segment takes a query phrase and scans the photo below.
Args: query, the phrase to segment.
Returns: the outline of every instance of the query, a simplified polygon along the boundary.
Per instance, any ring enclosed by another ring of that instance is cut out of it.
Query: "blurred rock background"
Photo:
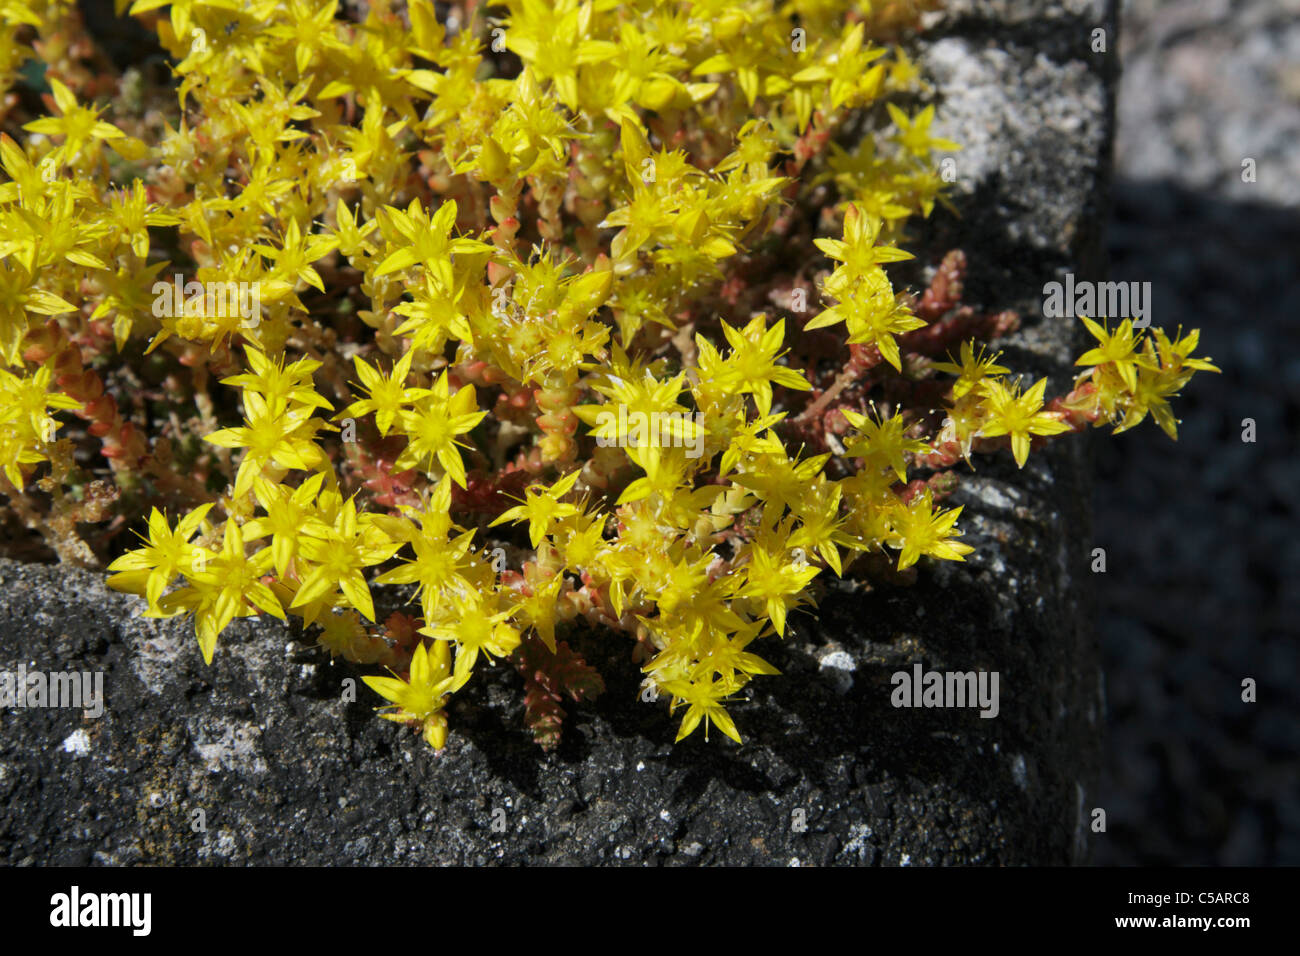
[[[1296,444],[1300,382],[1300,17],[1300,0],[1125,0],[1122,8],[1114,212],[1108,238],[1112,279],[1153,283],[1153,324],[1202,328],[1200,352],[1212,356],[1224,374],[1198,376],[1179,401],[1180,441],[1168,442],[1148,423],[1140,427],[1154,434],[1098,438],[1094,544],[1107,549],[1108,573],[1093,577],[1096,615],[1106,677],[1109,738],[1099,805],[1108,811],[1108,833],[1094,836],[1093,859],[1098,864],[1300,864],[1300,650],[1296,642],[1300,597],[1294,582],[1300,563],[1296,518],[1300,473]],[[1258,703],[1241,702],[1241,680],[1258,681]],[[1257,442],[1242,442],[1243,418],[1256,421]],[[1254,159],[1255,182],[1242,181],[1245,159]]]

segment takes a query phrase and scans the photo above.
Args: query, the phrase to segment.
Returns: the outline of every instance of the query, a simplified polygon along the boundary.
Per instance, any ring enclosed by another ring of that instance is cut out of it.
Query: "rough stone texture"
[[[1107,682],[1109,746],[1099,804],[1109,810],[1109,833],[1095,840],[1096,862],[1134,864],[1300,865],[1300,653],[1296,640],[1300,606],[1296,492],[1300,487],[1300,329],[1300,155],[1294,148],[1300,128],[1300,7],[1291,0],[1136,2],[1125,8],[1115,216],[1108,241],[1115,280],[1152,282],[1154,324],[1202,327],[1201,348],[1224,370],[1221,376],[1198,376],[1179,402],[1180,438],[1100,442],[1095,539],[1108,550],[1109,572],[1096,578],[1098,622]],[[1240,682],[1247,676],[1259,681],[1257,704],[1242,703]],[[1241,157],[1257,159],[1257,182],[1241,182]],[[1256,420],[1257,443],[1241,442],[1242,419]]]
[[[1294,147],[1300,139],[1300,0],[1126,0],[1122,49],[1124,84],[1118,112],[1121,134],[1117,147],[1116,163],[1125,178],[1168,181],[1233,202],[1267,202],[1294,207],[1300,205],[1300,157]],[[1242,181],[1242,160],[1249,157],[1256,161],[1256,182]]]
[[[1067,863],[1087,858],[1102,712],[1095,647],[1079,597],[1088,554],[1086,441],[1057,442],[1018,473],[1008,455],[982,460],[957,494],[972,554],[965,565],[926,566],[914,587],[830,588],[816,617],[796,615],[794,635],[763,650],[785,674],[753,683],[752,700],[733,709],[747,744],[694,737],[675,747],[667,707],[638,700],[638,676],[622,638],[582,633],[575,640],[607,677],[608,694],[572,713],[560,751],[546,756],[522,732],[519,678],[501,667],[456,697],[448,748],[434,755],[415,734],[372,717],[375,700],[362,685],[355,703],[342,701],[341,683],[358,672],[325,660],[275,622],[236,622],[223,636],[214,664],[206,668],[184,623],[143,619],[138,600],[106,591],[99,575],[0,562],[0,628],[5,668],[106,670],[108,711],[96,722],[67,711],[10,710],[0,715],[0,859],[10,862],[488,863],[847,864]],[[1065,270],[1086,276],[1099,267],[1100,207],[1108,176],[1112,61],[1087,52],[1091,24],[1113,27],[1109,7],[1022,2],[961,4],[929,33],[923,53],[950,116],[939,133],[961,139],[962,220],[937,215],[924,239],[934,257],[959,244],[971,255],[970,298],[991,308],[1020,308],[1027,321],[1005,355],[1018,370],[1051,376],[1053,393],[1067,386],[1073,328],[1040,319],[1041,285]],[[920,660],[927,669],[999,672],[1000,713],[983,720],[976,710],[903,710],[890,707],[890,674]],[[195,810],[205,811],[206,833],[189,827]]]

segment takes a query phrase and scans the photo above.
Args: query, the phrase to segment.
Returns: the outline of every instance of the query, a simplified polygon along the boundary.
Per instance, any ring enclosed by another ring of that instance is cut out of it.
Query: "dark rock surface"
[[[0,860],[12,863],[613,863],[846,864],[1069,863],[1087,858],[1103,716],[1096,651],[1083,602],[1089,552],[1087,441],[1057,442],[1018,473],[1008,455],[982,459],[956,495],[973,553],[964,565],[927,565],[913,587],[831,588],[816,617],[795,615],[796,633],[763,649],[784,675],[754,682],[751,701],[732,709],[747,743],[695,737],[673,747],[676,724],[662,703],[642,703],[625,639],[584,633],[574,639],[605,676],[609,691],[595,703],[573,707],[560,751],[544,755],[521,729],[520,678],[501,667],[457,696],[446,751],[434,755],[415,733],[372,717],[378,700],[361,684],[355,702],[343,701],[343,681],[358,672],[327,660],[275,621],[238,621],[224,633],[213,666],[204,666],[188,624],[141,618],[141,601],[107,591],[99,574],[0,562],[0,668],[105,671],[107,710],[97,721],[63,709],[0,712]],[[1093,22],[1114,30],[1109,8],[1084,2],[959,3],[926,37],[923,57],[949,114],[937,132],[968,144],[959,156],[962,220],[937,214],[925,242],[934,255],[960,244],[972,259],[968,299],[992,309],[1018,308],[1027,320],[1005,354],[1017,370],[1052,376],[1051,392],[1067,387],[1075,329],[1040,318],[1041,285],[1064,271],[1097,273],[1109,158],[1112,60],[1088,52]],[[999,714],[984,720],[975,709],[894,709],[889,676],[915,662],[929,669],[999,672]],[[206,830],[191,827],[200,809]]]

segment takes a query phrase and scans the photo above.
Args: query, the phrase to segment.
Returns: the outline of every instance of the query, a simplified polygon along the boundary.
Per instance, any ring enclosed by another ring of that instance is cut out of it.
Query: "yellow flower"
[[[748,562],[745,566],[745,585],[737,592],[738,596],[753,600],[772,622],[779,636],[784,636],[787,612],[801,603],[802,596],[809,582],[820,573],[820,569],[810,564],[805,557],[794,554],[780,539],[789,535],[765,530],[747,548]]]
[[[305,566],[301,572],[302,580],[290,607],[301,607],[331,596],[338,588],[347,603],[358,610],[368,620],[374,620],[373,600],[361,569],[387,561],[400,548],[400,542],[385,541],[376,544],[376,535],[370,533],[374,526],[358,519],[354,498],[348,498],[330,526],[319,524],[305,526],[298,545]]]
[[[492,614],[477,597],[464,600],[452,598],[451,605],[454,615],[454,622],[421,629],[420,633],[430,636],[441,642],[455,642],[456,648],[454,675],[462,682],[468,680],[480,654],[490,657],[505,657],[514,651],[521,641],[520,630],[509,623],[514,609],[510,607]]]
[[[562,103],[572,109],[578,106],[577,83],[577,70],[582,65],[598,63],[615,55],[617,48],[612,42],[591,39],[592,4],[569,0],[517,0],[506,35],[506,46],[529,65],[539,78],[551,80]]]
[[[844,264],[837,272],[842,270],[846,281],[868,274],[874,267],[884,263],[908,260],[914,258],[912,254],[889,245],[876,245],[884,222],[880,218],[861,212],[856,204],[850,204],[845,212],[843,240],[816,238],[813,243],[829,257]],[[832,286],[827,286],[832,294],[837,294]]]
[[[337,38],[334,21],[338,5],[336,0],[328,0],[315,8],[303,0],[290,0],[288,11],[292,23],[273,26],[266,30],[267,35],[292,42],[295,64],[300,74],[305,74],[310,66],[326,52],[343,50],[347,47]]]
[[[245,426],[221,429],[205,437],[205,441],[223,448],[246,448],[236,476],[234,494],[237,499],[251,490],[254,481],[268,464],[286,468],[312,470],[325,463],[323,451],[313,442],[314,432],[321,422],[312,420],[312,410],[309,406],[284,411],[272,406],[258,393],[245,390],[244,397],[246,415]]]
[[[868,467],[882,467],[893,471],[901,483],[906,481],[906,455],[925,453],[930,449],[926,442],[915,439],[908,439],[905,435],[906,426],[901,413],[897,412],[888,419],[875,421],[860,413],[845,408],[841,413],[860,432],[860,437],[847,444],[845,454],[851,457],[862,457]]]
[[[47,460],[42,448],[53,440],[59,423],[50,416],[50,411],[82,408],[81,404],[69,396],[49,390],[53,373],[49,365],[44,365],[25,379],[0,368],[0,467],[18,490],[24,489],[23,466]]]
[[[255,250],[277,263],[266,284],[266,296],[270,301],[292,291],[299,281],[304,282],[321,292],[325,292],[322,278],[310,264],[320,259],[337,247],[338,239],[332,235],[304,235],[296,219],[291,219],[285,231],[281,248],[264,245],[253,246]]]
[[[1008,373],[1010,369],[996,364],[1001,352],[986,356],[982,345],[978,353],[974,349],[971,342],[967,341],[961,344],[961,361],[957,363],[947,363],[937,362],[932,365],[934,369],[959,376],[958,380],[953,386],[952,394],[954,398],[960,398],[969,393],[983,382],[987,378]]]
[[[894,139],[911,155],[924,162],[928,161],[931,150],[956,151],[962,148],[958,143],[945,139],[933,137],[929,134],[929,128],[935,116],[935,107],[929,104],[910,120],[904,112],[893,103],[886,103],[887,109],[895,125],[899,127],[900,132]]]
[[[412,657],[408,679],[367,676],[362,678],[368,687],[393,704],[379,709],[387,712],[380,714],[386,719],[401,722],[413,722],[421,725],[426,742],[436,750],[442,749],[446,742],[447,722],[443,709],[447,695],[457,690],[464,680],[450,674],[450,656],[448,644],[436,641],[431,653],[422,642],[416,649]]]
[[[891,546],[900,549],[897,567],[900,571],[916,563],[922,555],[926,555],[945,560],[964,561],[964,555],[975,550],[970,546],[950,539],[960,534],[953,526],[963,510],[961,506],[948,511],[935,512],[930,491],[926,490],[914,498],[909,505],[897,504],[890,516],[892,531],[887,540]]]
[[[723,322],[722,331],[732,349],[724,363],[716,361],[716,352],[702,336],[697,336],[697,344],[701,352],[701,373],[712,376],[719,386],[735,394],[753,394],[760,417],[770,415],[773,396],[773,384],[801,392],[811,390],[811,385],[799,371],[777,364],[777,359],[785,354],[781,347],[784,343],[784,320],[779,320],[770,328],[766,328],[766,316],[761,314],[752,319],[743,329],[736,329]]]
[[[111,563],[107,570],[117,573],[110,576],[107,583],[112,588],[145,596],[151,609],[156,609],[163,592],[179,573],[189,568],[196,547],[188,543],[213,505],[205,504],[188,513],[172,530],[165,515],[156,508],[152,509],[148,522],[149,536],[140,536],[146,546],[128,552]]]
[[[461,487],[466,487],[465,467],[456,446],[470,447],[455,439],[460,435],[468,433],[488,414],[478,409],[474,385],[466,385],[449,397],[448,379],[444,372],[435,382],[429,394],[418,399],[413,409],[401,411],[398,417],[400,428],[411,441],[394,464],[395,470],[400,471],[428,465],[435,459],[447,475]]]
[[[395,419],[417,400],[435,393],[429,389],[408,387],[406,383],[414,353],[408,350],[395,364],[390,375],[386,377],[359,357],[354,357],[354,365],[361,380],[361,386],[369,392],[369,398],[354,402],[335,417],[361,416],[373,412],[381,436],[386,436]]]
[[[680,741],[691,734],[704,719],[706,741],[708,734],[708,723],[712,724],[737,743],[741,743],[742,739],[733,721],[722,704],[723,700],[737,689],[733,682],[720,679],[700,681],[674,680],[663,681],[659,686],[674,696],[673,707],[685,703],[688,707],[675,740]]]
[[[490,527],[513,521],[528,520],[530,541],[533,547],[538,547],[556,521],[575,515],[580,511],[577,505],[558,500],[571,491],[581,472],[574,470],[550,486],[532,485],[526,489],[523,503],[507,510],[490,523]]]
[[[329,411],[332,407],[330,402],[315,391],[312,376],[322,363],[302,357],[285,367],[282,357],[271,359],[262,350],[250,345],[244,349],[251,371],[222,379],[222,383],[257,393],[269,409],[284,409],[289,403],[306,408],[322,408]]]
[[[264,612],[285,621],[285,613],[271,589],[261,581],[261,576],[269,570],[272,563],[271,549],[260,549],[250,557],[245,554],[245,539],[237,521],[231,519],[226,522],[222,550],[205,560],[201,566],[192,566],[186,573],[193,596],[196,632],[205,663],[211,663],[218,636],[235,617],[249,617]]]
[[[54,163],[70,162],[79,156],[83,148],[90,144],[124,138],[126,134],[109,123],[98,119],[100,111],[78,105],[74,94],[58,78],[51,78],[50,82],[53,98],[60,115],[56,117],[46,117],[29,122],[22,127],[29,132],[64,137],[64,141],[54,153]]]
[[[147,227],[177,225],[181,218],[148,203],[144,185],[140,179],[135,179],[130,192],[122,191],[114,195],[110,201],[111,214],[123,240],[127,242],[136,256],[142,259],[147,258],[149,250],[149,236]]]
[[[255,539],[270,535],[272,539],[271,549],[276,573],[281,579],[286,577],[290,563],[298,553],[300,536],[305,533],[313,533],[319,536],[329,533],[316,512],[315,502],[325,475],[319,472],[307,479],[295,490],[259,477],[254,484],[254,492],[258,502],[266,512],[266,516],[249,520],[243,528],[248,538]]]
[[[1079,316],[1089,331],[1098,341],[1099,345],[1080,356],[1074,365],[1099,365],[1111,363],[1131,392],[1137,388],[1137,369],[1138,357],[1135,353],[1137,343],[1134,339],[1132,321],[1126,318],[1112,334],[1096,322],[1084,316]]]
[[[0,354],[8,365],[18,365],[21,344],[29,328],[28,312],[40,315],[58,315],[75,311],[76,307],[56,294],[35,287],[31,273],[17,262],[0,261]]]
[[[1018,466],[1022,468],[1027,458],[1033,436],[1055,435],[1070,430],[1070,426],[1051,413],[1041,411],[1047,379],[1040,380],[1027,391],[1020,395],[1018,384],[1009,388],[1000,382],[992,380],[985,381],[982,386],[988,417],[980,432],[982,437],[1009,436],[1014,456]]]
[[[383,276],[420,264],[439,282],[445,292],[454,288],[451,257],[455,253],[490,252],[492,247],[479,241],[466,238],[452,238],[450,234],[456,220],[457,205],[454,200],[445,200],[431,218],[417,199],[413,199],[405,212],[391,207],[383,207],[378,214],[384,234],[395,244],[404,241],[377,266],[375,276]]]

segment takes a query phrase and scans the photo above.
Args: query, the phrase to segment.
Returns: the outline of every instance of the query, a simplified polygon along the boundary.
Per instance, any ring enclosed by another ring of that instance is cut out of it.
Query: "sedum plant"
[[[386,718],[417,726],[435,749],[448,739],[447,703],[485,668],[509,662],[523,674],[526,722],[545,747],[558,741],[565,702],[599,695],[603,680],[565,640],[580,622],[628,640],[649,695],[680,716],[678,740],[701,728],[742,739],[727,705],[753,678],[777,673],[761,649],[786,635],[823,576],[897,576],[922,560],[963,560],[959,508],[943,504],[972,455],[1009,453],[1020,467],[1043,441],[1095,425],[1127,431],[1149,416],[1174,438],[1170,398],[1208,364],[1189,335],[1083,320],[1095,340],[1069,393],[1052,397],[1002,364],[993,344],[1019,321],[960,304],[965,258],[949,252],[920,293],[891,280],[915,224],[947,199],[938,156],[960,146],[934,136],[925,85],[901,44],[932,0],[506,0],[500,4],[372,1],[357,11],[331,0],[118,0],[117,11],[153,30],[171,70],[114,69],[66,0],[0,0],[0,494],[11,554],[106,567],[111,587],[141,596],[151,617],[190,616],[205,662],[236,617],[295,617],[328,653],[367,666]],[[409,611],[378,615],[376,588],[410,599]]]

